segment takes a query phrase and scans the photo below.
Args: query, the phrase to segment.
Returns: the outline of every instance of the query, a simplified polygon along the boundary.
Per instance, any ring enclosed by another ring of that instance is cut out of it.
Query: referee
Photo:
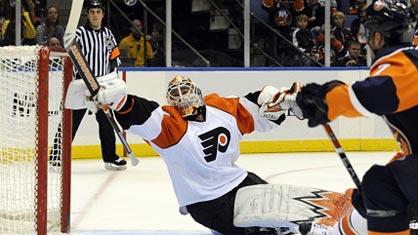
[[[102,76],[114,71],[120,64],[119,56],[120,54],[115,38],[110,29],[101,25],[105,12],[105,5],[99,0],[89,0],[86,7],[87,11],[87,22],[85,26],[78,27],[76,31],[76,40],[80,45],[82,54],[84,55],[89,66],[96,77]],[[102,157],[105,164],[105,169],[112,170],[122,170],[126,169],[126,161],[118,156],[116,155],[115,136],[113,129],[102,110],[101,109],[95,114],[99,127],[99,133],[101,144]],[[73,128],[72,135],[74,139],[76,132],[87,110],[88,109],[83,109],[79,110],[73,110]],[[74,69],[74,73],[75,79],[81,79],[81,78],[76,69]],[[81,99],[85,97],[80,97]]]

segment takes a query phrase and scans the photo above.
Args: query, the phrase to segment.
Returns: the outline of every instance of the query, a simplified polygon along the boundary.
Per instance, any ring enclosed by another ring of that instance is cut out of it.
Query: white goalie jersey
[[[182,118],[175,108],[171,106],[159,106],[154,102],[136,97],[128,97],[134,100],[130,114],[117,113],[116,115],[121,125],[131,133],[138,135],[148,141],[164,160],[167,166],[180,207],[186,206],[198,202],[212,200],[225,194],[242,182],[247,175],[247,171],[239,167],[235,163],[240,153],[239,143],[243,135],[255,131],[268,131],[278,125],[260,116],[258,105],[245,98],[224,98],[214,93],[205,97],[206,109],[206,122],[188,121]]]

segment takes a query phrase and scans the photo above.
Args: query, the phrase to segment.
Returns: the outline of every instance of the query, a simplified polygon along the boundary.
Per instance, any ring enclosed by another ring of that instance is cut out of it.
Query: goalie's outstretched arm
[[[119,111],[115,112],[115,116],[120,124],[124,130],[128,130],[131,126],[136,125],[141,125],[145,123],[151,116],[153,111],[159,107],[159,104],[153,101],[148,100],[143,98],[131,95],[127,95],[126,101],[123,107]]]
[[[158,103],[136,96],[127,94],[127,86],[124,81],[114,76],[107,76],[108,79],[104,80],[99,79],[100,89],[95,97],[95,101],[90,99],[90,92],[85,83],[80,80],[75,80],[71,82],[67,93],[65,104],[66,108],[77,109],[86,108],[86,107],[94,112],[98,108],[106,107],[114,111],[115,116],[122,129],[127,130],[134,125],[138,126],[142,125],[150,119],[154,110],[160,107]],[[149,128],[155,127],[153,122],[146,126]],[[85,99],[80,99],[79,96],[85,96]],[[145,138],[147,136],[140,136]]]

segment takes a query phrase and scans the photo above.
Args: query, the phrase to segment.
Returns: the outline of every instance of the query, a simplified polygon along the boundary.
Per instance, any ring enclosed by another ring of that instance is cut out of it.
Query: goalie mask
[[[196,87],[192,80],[188,78],[181,76],[175,76],[169,83],[167,92],[166,96],[168,104],[176,107],[179,112],[183,118],[189,119],[197,116],[203,112],[205,104],[200,89]]]

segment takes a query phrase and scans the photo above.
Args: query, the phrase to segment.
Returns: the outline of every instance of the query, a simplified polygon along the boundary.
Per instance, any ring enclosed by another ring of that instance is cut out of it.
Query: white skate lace
[[[308,234],[311,235],[326,235],[330,234],[329,231],[330,231],[330,227],[314,223],[312,223],[312,226]]]

